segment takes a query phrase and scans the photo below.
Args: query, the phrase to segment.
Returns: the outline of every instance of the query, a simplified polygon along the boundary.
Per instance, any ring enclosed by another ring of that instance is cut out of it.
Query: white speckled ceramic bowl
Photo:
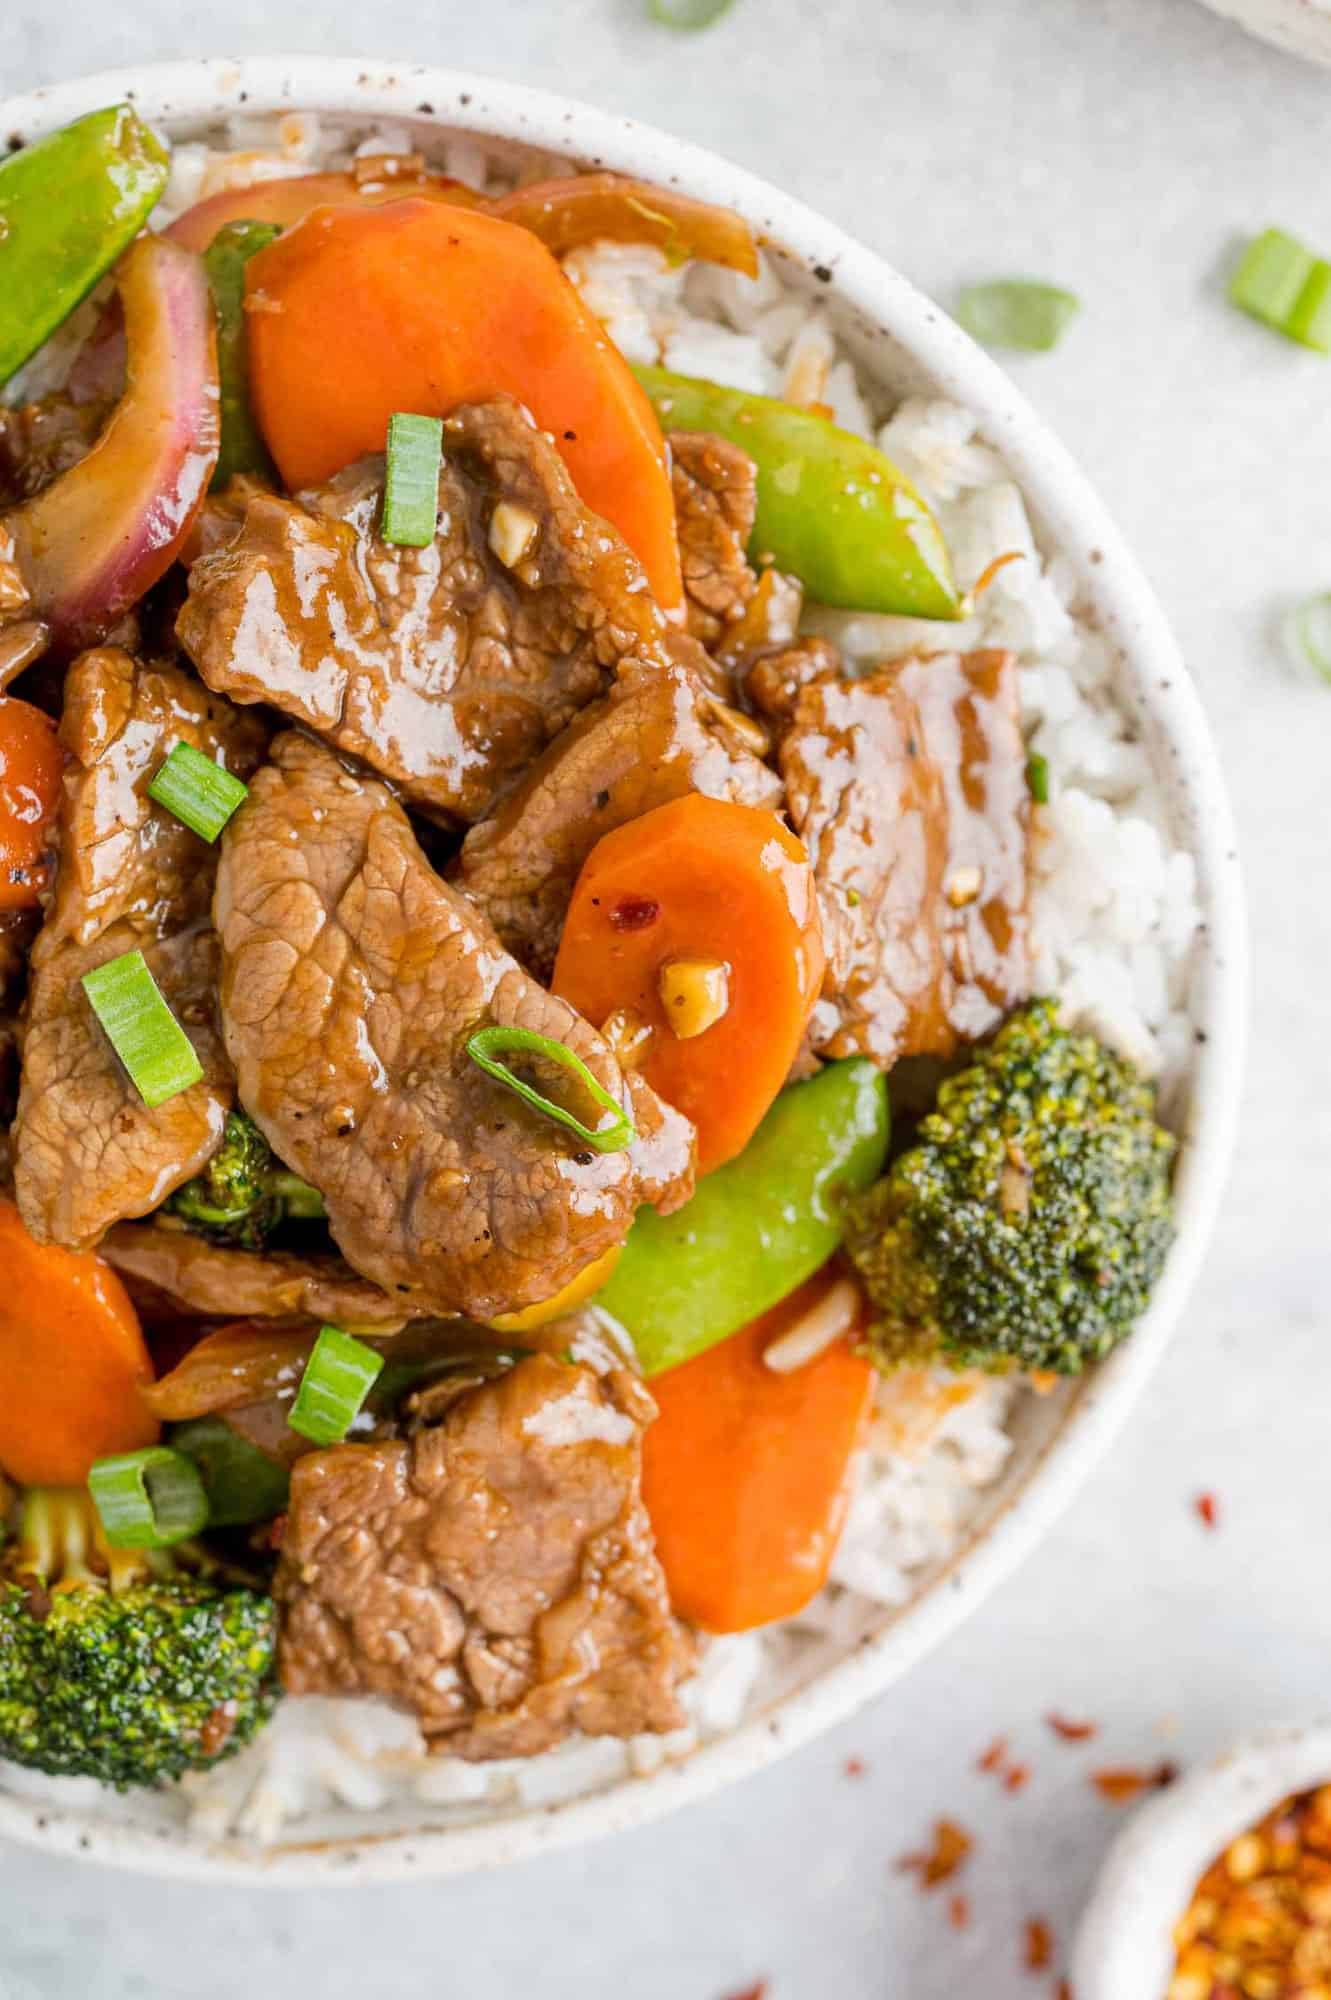
[[[1086,603],[1121,657],[1122,695],[1135,712],[1173,806],[1178,837],[1195,855],[1207,930],[1195,997],[1197,1048],[1178,1170],[1178,1238],[1152,1306],[1127,1347],[1073,1391],[1024,1408],[1008,1472],[990,1491],[964,1548],[922,1581],[907,1607],[876,1612],[835,1660],[816,1660],[796,1689],[729,1735],[647,1779],[625,1780],[556,1806],[496,1812],[472,1823],[446,1825],[425,1805],[381,1817],[341,1811],[295,1828],[290,1842],[269,1849],[190,1842],[169,1806],[143,1799],[130,1817],[94,1800],[50,1805],[0,1790],[0,1834],[143,1871],[276,1882],[400,1878],[500,1864],[576,1839],[618,1832],[737,1780],[830,1726],[888,1687],[969,1613],[1045,1532],[1127,1415],[1176,1324],[1207,1243],[1235,1130],[1246,986],[1244,912],[1228,802],[1197,697],[1161,612],[1130,553],[1077,468],[994,363],[905,279],[830,223],[725,160],[632,121],[539,92],[438,69],[305,58],[245,62],[203,61],[106,74],[0,104],[0,142],[31,139],[93,108],[125,97],[174,138],[198,136],[227,114],[301,108],[353,126],[393,117],[428,138],[446,128],[467,129],[501,150],[530,147],[665,182],[742,211],[783,254],[787,275],[820,297],[863,366],[897,392],[924,390],[968,404],[1026,492],[1047,546],[1057,546],[1075,569]]]
[[[1163,2000],[1174,1964],[1171,1930],[1190,1902],[1195,1884],[1217,1854],[1290,1795],[1313,1789],[1331,1780],[1331,1721],[1321,1720],[1306,1725],[1275,1727],[1256,1733],[1154,1799],[1136,1813],[1112,1846],[1077,1933],[1072,1974],[1078,2000]]]
[[[1331,7],[1326,0],[1202,0],[1212,11],[1239,24],[1252,34],[1290,53],[1331,66]]]

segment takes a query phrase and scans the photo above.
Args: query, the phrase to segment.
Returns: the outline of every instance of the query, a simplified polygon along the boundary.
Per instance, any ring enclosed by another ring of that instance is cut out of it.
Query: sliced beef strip
[[[691,792],[776,809],[781,802],[781,782],[761,758],[765,732],[706,688],[690,665],[678,661],[664,668],[627,665],[609,696],[586,710],[556,741],[490,818],[471,830],[461,851],[458,878],[465,891],[486,910],[506,947],[543,979],[549,979],[574,883],[591,849],[604,834],[649,810]]]
[[[623,1371],[604,1378],[541,1355],[450,1401],[439,1423],[405,1441],[340,1446],[306,1456],[296,1465],[274,1588],[282,1612],[279,1666],[290,1693],[379,1694],[414,1710],[432,1747],[470,1760],[531,1755],[553,1747],[571,1732],[625,1737],[680,1726],[676,1684],[693,1667],[693,1645],[673,1617],[640,1492],[641,1436],[655,1409],[643,1387]]]
[[[755,699],[785,727],[778,753],[792,822],[809,850],[818,882],[827,960],[824,990],[812,1019],[811,1044],[823,1056],[869,1055],[886,1067],[904,1055],[945,1054],[987,1032],[1028,989],[1027,890],[1028,798],[1014,661],[1001,651],[909,659],[851,680],[831,667],[824,641],[761,662],[748,681]]]
[[[298,1254],[281,1250],[248,1251],[214,1243],[164,1222],[121,1222],[103,1239],[99,1252],[121,1274],[147,1318],[175,1317],[181,1312],[207,1319],[284,1319],[299,1315],[352,1328],[397,1327],[414,1314],[399,1301],[359,1276],[336,1254]]]
[[[4,688],[45,651],[49,638],[49,627],[35,614],[31,594],[18,562],[13,536],[0,519],[0,689]]]
[[[115,1221],[147,1213],[204,1164],[219,1143],[234,1087],[213,1020],[218,950],[209,917],[215,863],[213,850],[147,795],[147,785],[175,742],[184,741],[247,778],[261,753],[263,733],[256,722],[214,699],[176,667],[142,665],[118,648],[84,653],[69,670],[60,739],[69,755],[58,818],[58,867],[53,904],[32,951],[15,1144],[15,1197],[34,1238],[82,1249],[95,1244]],[[91,969],[132,950],[140,950],[171,1009],[194,1044],[204,1071],[201,1080],[154,1109],[144,1104],[93,1015],[79,980]]]
[[[9,408],[0,407],[0,507],[8,508],[34,496],[87,455],[109,416],[111,406],[104,398],[79,402],[60,392],[30,404]]]
[[[411,801],[452,822],[474,822],[585,705],[604,692],[621,658],[662,648],[666,628],[636,558],[613,530],[580,502],[550,441],[515,404],[502,401],[460,409],[445,422],[437,534],[424,550],[388,545],[378,538],[384,463],[366,459],[292,501],[252,490],[238,497],[244,513],[236,536],[196,562],[177,631],[207,684],[243,702],[269,701],[391,779]]]
[[[677,432],[670,434],[672,482],[685,592],[688,631],[709,649],[716,649],[745,613],[759,582],[746,554],[756,515],[756,468],[747,454],[726,440],[709,433]]]
[[[381,783],[352,776],[331,752],[309,738],[286,734],[224,835],[215,906],[223,956],[221,1003],[226,1048],[236,1068],[240,1099],[282,1160],[322,1191],[333,1236],[352,1267],[407,1303],[486,1320],[550,1297],[624,1236],[640,1203],[676,1207],[692,1190],[693,1129],[634,1077],[623,1077],[607,1045],[567,1006],[536,984],[504,951],[478,908],[432,872],[402,809]],[[489,1023],[535,1031],[571,1047],[612,1097],[630,1108],[639,1135],[627,1150],[597,1153],[483,1073],[465,1052],[470,1034]]]

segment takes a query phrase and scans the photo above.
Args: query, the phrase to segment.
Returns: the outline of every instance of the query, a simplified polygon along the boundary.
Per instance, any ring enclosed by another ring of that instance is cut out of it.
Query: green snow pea
[[[249,397],[247,332],[243,307],[246,263],[281,233],[279,226],[257,221],[238,221],[223,225],[204,254],[204,263],[216,311],[221,434],[219,457],[211,484],[213,490],[224,487],[235,474],[252,474],[278,484],[272,462],[251,413]]]
[[[168,155],[158,139],[127,104],[96,111],[24,147],[0,163],[0,384],[8,380],[78,305],[137,234],[166,185]]]
[[[757,516],[750,548],[754,558],[795,574],[813,599],[835,607],[952,620],[962,615],[947,548],[935,516],[908,480],[878,449],[810,410],[643,365],[634,369],[666,429],[712,431],[743,448],[757,467]]]
[[[643,1370],[649,1377],[685,1361],[765,1312],[817,1270],[836,1250],[842,1238],[841,1196],[867,1187],[881,1172],[887,1148],[889,1116],[885,1079],[867,1059],[830,1063],[813,1078],[789,1086],[779,1095],[741,1156],[703,1178],[689,1204],[667,1218],[641,1209],[610,1280],[594,1300],[631,1334]]]

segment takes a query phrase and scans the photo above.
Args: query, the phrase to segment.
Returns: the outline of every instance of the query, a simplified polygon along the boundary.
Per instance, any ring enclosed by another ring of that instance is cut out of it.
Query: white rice
[[[1069,565],[1040,551],[1020,493],[964,408],[916,398],[892,408],[839,351],[830,317],[785,283],[768,259],[756,283],[704,266],[673,268],[654,249],[604,244],[568,256],[567,271],[627,356],[749,390],[829,404],[839,424],[879,443],[936,508],[964,589],[1001,555],[1021,555],[998,572],[964,625],[947,628],[948,645],[1009,647],[1018,657],[1027,737],[1049,765],[1050,803],[1039,814],[1032,883],[1036,990],[1059,993],[1067,1013],[1158,1078],[1166,1107],[1185,1076],[1193,1042],[1187,1002],[1199,916],[1192,858],[1174,844],[1151,763],[1115,693],[1113,651],[1080,613]],[[828,1587],[798,1620],[755,1634],[711,1641],[695,1678],[681,1691],[690,1726],[669,1738],[579,1740],[538,1759],[477,1766],[427,1754],[414,1721],[377,1700],[288,1699],[261,1738],[240,1756],[180,1786],[181,1817],[196,1836],[274,1842],[293,1821],[321,1832],[347,1830],[339,1812],[391,1816],[394,1808],[441,1823],[568,1799],[653,1770],[729,1730],[835,1660],[902,1606],[956,1553],[1012,1451],[1011,1423],[1032,1392],[982,1377],[967,1382],[965,1400],[946,1405],[950,1376],[924,1376],[903,1425],[900,1386],[885,1385]],[[233,120],[224,147],[177,146],[162,222],[218,188],[346,159],[313,116],[274,120]],[[939,628],[919,621],[810,608],[807,628],[834,637],[854,664],[939,644]],[[511,185],[512,173],[492,173],[479,143],[455,138],[434,149],[430,163],[478,186]],[[24,373],[24,394],[59,381],[75,341],[67,332]],[[12,1791],[84,1801],[94,1789],[0,1768]],[[413,142],[405,127],[367,130],[352,152],[407,151]],[[538,160],[522,178],[562,168]],[[103,1794],[103,1810],[135,1811]]]

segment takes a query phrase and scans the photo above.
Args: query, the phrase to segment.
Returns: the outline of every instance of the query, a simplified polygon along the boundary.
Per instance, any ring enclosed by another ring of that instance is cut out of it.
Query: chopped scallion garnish
[[[401,546],[426,547],[432,542],[436,529],[438,506],[438,485],[442,448],[442,419],[401,413],[389,417],[385,485],[381,533],[384,542]]]
[[[199,1470],[190,1459],[169,1447],[159,1446],[97,1460],[88,1474],[88,1488],[108,1541],[113,1547],[162,1549],[198,1534],[208,1522],[209,1505]]]
[[[622,1150],[636,1138],[636,1129],[630,1116],[600,1083],[581,1059],[561,1042],[531,1031],[512,1027],[493,1026],[475,1032],[466,1043],[466,1053],[488,1075],[600,1153]],[[587,1125],[572,1112],[515,1073],[511,1066],[512,1058],[523,1056],[555,1066],[573,1078],[595,1107],[607,1115],[594,1126]]]
[[[1027,767],[1027,779],[1030,796],[1035,803],[1045,806],[1049,801],[1049,767],[1047,759],[1040,753],[1032,751],[1028,754]]]
[[[664,25],[678,30],[695,31],[708,27],[724,15],[734,0],[650,0],[650,11],[652,18]]]
[[[383,1356],[333,1325],[324,1325],[309,1359],[288,1419],[289,1428],[320,1445],[343,1441],[385,1364]]]
[[[148,786],[149,796],[205,841],[214,842],[248,793],[246,785],[194,747],[182,741],[176,743]]]
[[[1075,294],[1042,281],[1007,279],[977,284],[964,289],[960,296],[957,315],[959,322],[974,339],[988,346],[1035,352],[1052,350],[1081,307]]]
[[[1282,230],[1269,229],[1249,243],[1229,285],[1230,302],[1287,337],[1324,354],[1331,353],[1331,266]]]
[[[82,984],[95,1013],[138,1092],[150,1109],[158,1106],[202,1079],[203,1070],[195,1049],[163,997],[140,951],[132,950],[82,975]]]
[[[1295,608],[1285,621],[1284,633],[1287,649],[1293,663],[1302,675],[1331,685],[1331,594],[1320,594],[1309,598]]]

